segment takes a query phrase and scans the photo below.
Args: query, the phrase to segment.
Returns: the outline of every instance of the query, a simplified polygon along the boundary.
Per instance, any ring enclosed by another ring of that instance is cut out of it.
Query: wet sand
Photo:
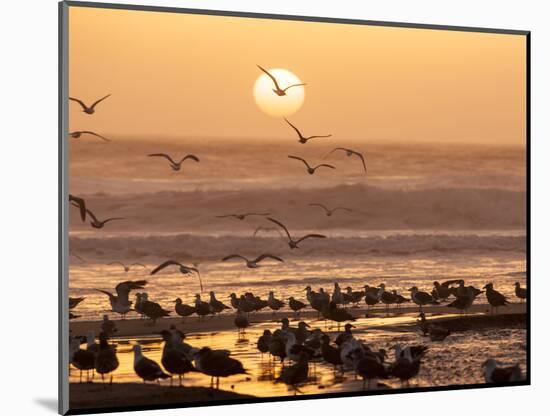
[[[196,317],[189,317],[185,319],[178,317],[163,318],[157,321],[154,326],[150,320],[133,319],[115,320],[117,331],[115,335],[117,337],[158,335],[161,330],[170,328],[171,324],[187,333],[215,332],[235,329],[234,321],[235,313],[229,312],[215,317],[207,317],[201,321]],[[284,317],[308,320],[316,319],[318,314],[312,310],[307,310],[297,315],[289,311],[272,313],[268,312],[260,312],[251,314],[249,319],[251,326],[269,322],[276,323]],[[365,306],[357,308],[349,308],[349,312],[356,318],[380,318],[369,322],[369,326],[385,326],[384,319],[387,315],[385,308],[372,308],[369,312]],[[100,330],[101,321],[79,321],[70,323],[70,328],[73,336],[82,336],[93,330],[97,336]],[[514,303],[499,309],[498,313],[491,320],[497,323],[502,315],[524,315],[527,310],[526,303]],[[399,308],[390,308],[388,312],[390,318],[400,316],[409,318],[418,313],[418,306],[408,306]],[[425,314],[434,316],[439,315],[459,314],[458,310],[441,305],[424,307]],[[474,304],[470,309],[467,316],[462,318],[466,322],[477,314],[488,314],[490,310],[489,304]],[[333,322],[330,326],[336,326]]]

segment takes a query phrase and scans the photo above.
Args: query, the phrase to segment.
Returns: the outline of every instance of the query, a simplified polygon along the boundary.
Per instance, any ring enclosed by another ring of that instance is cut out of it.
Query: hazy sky
[[[91,102],[108,93],[112,93],[93,116],[84,115],[76,103],[70,103],[71,129],[91,129],[111,136],[152,137],[181,137],[198,136],[264,138],[287,137],[293,134],[283,120],[268,116],[259,110],[253,98],[252,88],[260,73],[256,64],[269,68],[286,68],[306,82],[305,103],[290,119],[307,133],[332,133],[335,139],[464,142],[520,144],[525,143],[525,36],[520,36],[305,22],[300,22],[70,7],[70,18],[70,95]]]

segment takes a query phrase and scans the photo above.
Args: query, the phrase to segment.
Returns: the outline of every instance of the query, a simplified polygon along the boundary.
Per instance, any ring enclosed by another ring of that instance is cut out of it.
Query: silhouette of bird
[[[173,335],[170,331],[164,329],[161,333],[164,343],[161,359],[162,365],[167,372],[170,373],[170,385],[172,385],[172,376],[177,374],[180,388],[182,385],[182,378],[187,373],[197,371],[188,358],[185,353],[176,347]]]
[[[219,313],[226,309],[231,309],[223,303],[217,299],[216,300],[215,293],[212,291],[209,292],[210,298],[210,303],[209,301],[210,308],[213,313]]]
[[[173,171],[179,171],[181,168],[184,161],[189,160],[187,159],[193,160],[196,162],[200,162],[200,159],[196,156],[192,154],[189,154],[185,156],[180,160],[177,162],[172,159],[168,154],[162,153],[153,153],[155,154],[150,154],[147,156],[152,157],[162,157],[167,159]]]
[[[80,339],[76,338],[73,338],[69,341],[71,342],[70,347],[71,352],[70,363],[76,368],[80,371],[80,383],[82,383],[82,372],[86,370],[86,381],[89,382],[89,372],[95,369],[95,354],[87,349],[80,348]]]
[[[259,256],[253,260],[250,260],[245,257],[238,254],[233,254],[223,258],[222,261],[226,261],[234,258],[238,258],[243,260],[246,262],[246,266],[249,268],[256,268],[260,267],[259,262],[265,259],[271,259],[276,260],[280,262],[284,262],[285,261],[281,258],[270,254],[263,254]]]
[[[88,209],[86,209],[87,214],[92,218],[92,221],[90,221],[90,225],[94,228],[98,229],[102,229],[108,222],[118,220],[123,220],[126,218],[118,217],[108,218],[104,220],[100,220]]]
[[[497,362],[493,359],[488,359],[481,365],[484,370],[484,374],[486,383],[505,383],[512,382],[521,381],[523,377],[521,369],[517,363],[515,366],[503,367],[497,367]]]
[[[142,299],[140,309],[141,309],[141,313],[153,321],[153,325],[156,325],[156,320],[170,315],[170,311],[163,309],[160,304],[152,301]]]
[[[195,360],[196,367],[199,371],[216,379],[216,388],[219,388],[219,377],[227,377],[240,374],[247,374],[247,372],[244,368],[241,362],[229,356],[226,352],[212,350],[208,347],[203,347],[197,352]]]
[[[69,297],[69,309],[73,309],[85,299],[85,297],[81,297],[75,298]]]
[[[422,311],[423,306],[427,304],[438,304],[438,303],[430,293],[419,291],[419,290],[415,285],[408,290],[411,292],[411,298],[414,303],[418,305],[421,311]]]
[[[251,216],[266,216],[271,214],[269,212],[265,213],[257,213],[251,212],[253,213],[247,213],[231,214],[215,216],[218,218],[224,218],[233,217],[240,220],[244,220],[246,217]]]
[[[86,216],[87,212],[85,200],[82,198],[69,194],[69,202],[71,202],[73,206],[75,206],[79,208],[80,216],[83,223],[86,219]]]
[[[341,333],[336,337],[335,342],[336,345],[340,346],[345,342],[353,338],[353,334],[351,330],[353,328],[355,328],[355,326],[349,323],[347,323],[344,327],[344,332]]]
[[[103,320],[101,326],[101,332],[108,338],[112,337],[118,330],[115,323],[109,319],[108,315],[103,315]]]
[[[200,294],[196,294],[195,297],[195,308],[196,312],[199,317],[199,319],[204,318],[204,316],[212,314],[213,312],[209,303],[201,300]]]
[[[125,315],[131,310],[132,303],[129,299],[129,294],[131,290],[143,289],[147,282],[146,280],[140,280],[136,281],[125,281],[118,284],[115,288],[116,295],[114,295],[109,292],[104,290],[96,289],[98,291],[108,296],[111,305],[112,311],[121,314],[124,320]]]
[[[80,131],[77,131],[69,132],[69,137],[77,139],[82,137],[80,136],[87,135],[91,135],[99,138],[105,141],[110,142],[111,140],[99,134],[92,131],[84,130]]]
[[[332,136],[330,135],[314,135],[306,137],[305,138],[296,126],[295,126],[291,123],[285,118],[283,119],[294,129],[297,134],[299,138],[299,143],[305,144],[309,140],[315,138],[327,138]]]
[[[249,321],[245,312],[238,310],[236,315],[234,319],[234,323],[235,325],[238,329],[239,334],[244,333],[245,329],[249,326]]]
[[[100,344],[99,342],[99,349],[95,358],[94,366],[97,373],[101,375],[102,381],[103,383],[105,374],[110,374],[110,380],[109,384],[112,384],[113,378],[113,373],[119,366],[119,362],[117,357],[115,348],[108,343],[108,338],[106,334],[102,332],[99,335]]]
[[[146,357],[142,354],[142,350],[141,345],[137,344],[133,346],[134,358],[134,365],[133,365],[135,373],[142,379],[144,384],[147,381],[154,381],[160,379],[165,379],[170,378],[170,375],[166,374],[161,368],[158,363]]]
[[[498,307],[503,306],[507,306],[508,302],[505,296],[493,288],[493,283],[489,283],[484,286],[486,290],[486,297],[488,301],[491,306],[491,313],[494,309],[498,314]]]
[[[285,306],[284,302],[280,300],[275,298],[273,290],[269,292],[268,300],[267,300],[269,308],[273,310],[274,311],[276,311],[280,309]]]
[[[353,367],[358,375],[363,378],[363,390],[366,386],[369,390],[372,388],[376,389],[378,385],[378,378],[386,378],[386,369],[380,360],[378,355],[366,351],[362,348],[355,348],[350,352],[350,357],[353,361]]]
[[[515,282],[514,287],[515,285],[515,294],[521,301],[521,302],[525,301],[525,300],[527,296],[527,290],[526,288],[522,288],[519,282]]]
[[[190,305],[184,304],[183,303],[181,298],[177,298],[175,301],[176,305],[175,306],[175,311],[178,315],[183,317],[184,318],[190,316],[197,311],[195,307]]]
[[[289,307],[296,313],[297,313],[302,309],[306,307],[306,306],[307,305],[302,302],[297,300],[293,297],[290,297],[289,300]]]
[[[293,239],[290,234],[286,226],[279,221],[270,217],[267,218],[267,219],[281,227],[285,232],[288,238],[288,243],[290,248],[293,249],[299,248],[298,244],[302,241],[308,238],[328,238],[324,235],[318,234],[308,234],[296,240]]]
[[[150,274],[153,275],[159,272],[165,268],[174,265],[179,267],[179,272],[185,275],[193,273],[196,273],[199,279],[200,287],[202,293],[203,288],[201,276],[199,271],[196,267],[192,267],[184,265],[176,261],[172,260],[168,260],[156,267]]]
[[[310,203],[309,206],[314,206],[322,208],[325,212],[328,217],[332,216],[335,211],[341,210],[349,212],[352,212],[352,210],[348,208],[344,207],[337,206],[337,207],[330,209],[324,205],[319,203]]]
[[[69,97],[69,100],[76,102],[82,107],[84,113],[91,115],[95,113],[95,107],[101,102],[110,96],[112,95],[110,93],[94,102],[91,106],[88,107],[84,102],[79,99],[71,97]]]
[[[297,160],[302,161],[306,167],[307,171],[310,175],[313,175],[318,168],[322,167],[331,168],[329,169],[334,169],[336,168],[332,165],[326,164],[319,164],[313,167],[310,166],[308,162],[304,159],[296,156],[290,155],[288,155],[288,159],[289,158]]]
[[[357,156],[361,160],[364,170],[365,174],[367,171],[365,160],[363,154],[359,152],[352,149],[342,147],[338,147],[336,148],[335,148],[326,155],[325,158],[326,158],[334,152],[337,151],[344,151],[348,157],[355,156]]]
[[[134,263],[127,265],[119,261],[115,261],[115,262],[108,263],[108,265],[120,265],[126,273],[130,271],[131,267],[135,266],[139,266],[143,268],[147,267],[146,266],[140,263]]]
[[[293,84],[283,89],[281,89],[275,77],[269,72],[265,69],[263,68],[259,65],[257,65],[258,68],[270,77],[273,82],[275,87],[272,91],[279,96],[286,96],[286,91],[291,88],[294,87],[301,86],[305,86],[306,84],[305,83],[297,84]]]
[[[269,344],[271,340],[272,336],[272,334],[270,330],[269,329],[265,329],[262,335],[258,338],[257,343],[257,348],[261,353],[263,357],[264,352],[265,353],[269,353]]]

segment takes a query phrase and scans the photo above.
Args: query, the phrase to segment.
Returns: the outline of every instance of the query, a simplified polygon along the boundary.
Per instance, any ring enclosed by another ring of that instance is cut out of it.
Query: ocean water
[[[525,283],[526,261],[526,208],[525,147],[425,144],[349,143],[342,139],[301,145],[292,140],[252,140],[195,138],[134,140],[112,136],[113,143],[71,140],[70,167],[70,193],[84,197],[90,209],[100,218],[125,217],[98,230],[80,222],[76,208],[71,208],[70,250],[85,261],[71,257],[69,279],[71,296],[86,296],[86,300],[73,311],[84,319],[98,319],[109,307],[107,297],[93,289],[113,290],[119,281],[146,278],[149,297],[171,310],[177,296],[188,302],[200,291],[197,279],[168,270],[151,277],[148,271],[169,258],[199,267],[206,291],[214,290],[220,300],[228,300],[229,293],[251,291],[264,297],[272,289],[280,299],[294,296],[303,299],[305,285],[330,290],[335,281],[354,288],[382,283],[403,293],[412,285],[431,291],[432,281],[462,278],[479,288],[491,280],[501,292],[513,297],[513,282]],[[327,239],[305,240],[297,250],[291,250],[276,229],[263,230],[253,238],[256,227],[277,227],[259,215],[242,220],[216,216],[244,212],[265,212],[285,223],[294,237],[313,232],[325,234]],[[221,262],[222,257],[236,253],[253,258],[265,252],[283,257],[284,263],[265,262],[259,269],[248,269],[239,261]],[[181,172],[173,172],[164,159],[146,157],[156,151],[177,155],[196,154],[202,162],[185,162]],[[364,152],[368,171],[364,175],[360,161],[337,152],[323,160],[334,146],[348,146]],[[286,157],[290,155],[304,156],[313,163],[332,163],[336,170],[321,170],[309,176],[300,162]],[[312,203],[348,207],[351,211],[338,211],[329,217]],[[120,266],[108,266],[114,261],[143,263],[147,268],[135,268],[126,274]]]

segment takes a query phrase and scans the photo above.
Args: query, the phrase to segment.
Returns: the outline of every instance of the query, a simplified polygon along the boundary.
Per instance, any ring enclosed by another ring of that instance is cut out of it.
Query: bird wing
[[[146,266],[140,263],[132,263],[131,266],[140,266],[144,268],[146,267]]]
[[[229,255],[223,258],[222,261],[226,261],[231,259],[236,258],[242,259],[248,262],[248,259],[243,256],[242,256],[238,254],[231,254],[233,255]]]
[[[297,127],[296,127],[285,118],[284,119],[296,132],[300,138],[304,138],[303,137],[300,131],[299,131]]]
[[[330,134],[328,135],[313,135],[306,138],[306,140],[314,139],[315,138],[327,138],[333,136]]]
[[[147,156],[152,157],[163,157],[170,161],[171,163],[176,164],[177,164],[168,154],[162,153],[153,153],[155,154],[150,154]]]
[[[99,289],[94,289],[106,295],[111,299],[114,298],[114,295],[107,291]]]
[[[283,89],[284,92],[285,90],[285,92],[289,89],[293,87],[301,86],[305,86],[307,84],[303,83],[299,83],[301,84],[293,84]]]
[[[346,151],[347,153],[348,149],[346,148],[341,147],[337,147],[335,148],[328,153],[324,158],[325,159],[334,152],[339,150]]]
[[[111,140],[107,138],[92,131],[90,131],[84,130],[86,131],[81,131],[82,134],[89,134],[95,136],[104,140],[110,142]]]
[[[110,96],[112,95],[110,94],[107,95],[101,98],[94,102],[90,108],[93,109],[95,108],[95,106]]]
[[[253,261],[256,262],[256,263],[262,261],[263,259],[270,258],[281,262],[285,262],[284,261],[282,258],[269,254],[266,253],[259,256]]]
[[[86,209],[87,214],[92,217],[92,218],[94,222],[98,222],[98,220],[96,216],[88,209]]]
[[[85,222],[87,210],[86,207],[85,200],[79,197],[74,196],[70,194],[69,195],[69,201],[75,202],[80,211],[81,220]]]
[[[307,205],[312,206],[317,206],[322,208],[327,212],[331,211],[328,208],[322,204],[318,203],[311,203]]]
[[[71,97],[69,97],[69,100],[75,101],[75,102],[79,103],[81,107],[85,110],[87,109],[87,107],[84,103],[84,102],[79,99]]]
[[[265,213],[258,213],[253,212],[249,213],[242,214],[245,216],[266,216],[271,214],[269,212]]]
[[[125,265],[121,262],[119,261],[116,261],[108,263],[108,265],[119,265],[123,267],[124,269]]]
[[[315,165],[314,170],[315,170],[321,167],[325,167],[333,169],[334,169],[336,168],[332,165],[326,164],[320,164],[316,166]]]
[[[288,155],[288,158],[299,160],[303,162],[306,166],[306,167],[310,168],[310,167],[306,160],[302,158],[296,156]]]
[[[289,240],[292,240],[292,238],[288,230],[285,225],[280,222],[277,220],[270,217],[267,218],[267,219],[272,222],[280,226],[284,230],[287,235]]]
[[[165,268],[172,265],[176,265],[182,267],[182,264],[176,261],[172,260],[169,260],[165,262],[156,267],[150,274],[153,275]]]
[[[111,221],[116,220],[123,220],[126,218],[120,217],[115,217],[111,218],[108,218],[102,222],[105,224]]]
[[[200,162],[200,159],[196,156],[192,154],[189,154],[187,155],[181,159],[179,163],[181,163],[188,159],[191,159],[197,162]]]
[[[116,291],[118,296],[121,297],[127,296],[131,290],[143,289],[143,287],[147,284],[147,280],[140,280],[136,281],[125,281],[120,283],[115,287],[115,291]]]
[[[310,234],[306,235],[297,240],[296,243],[297,244],[302,241],[308,238],[328,238],[324,235],[318,234]]]
[[[360,158],[362,162],[364,169],[365,173],[367,171],[366,164],[364,157],[362,154],[362,153],[355,151],[350,151],[354,154]]]
[[[271,78],[274,83],[275,86],[277,90],[280,90],[280,88],[275,77],[266,70],[259,65],[257,65],[258,68],[265,73]]]

